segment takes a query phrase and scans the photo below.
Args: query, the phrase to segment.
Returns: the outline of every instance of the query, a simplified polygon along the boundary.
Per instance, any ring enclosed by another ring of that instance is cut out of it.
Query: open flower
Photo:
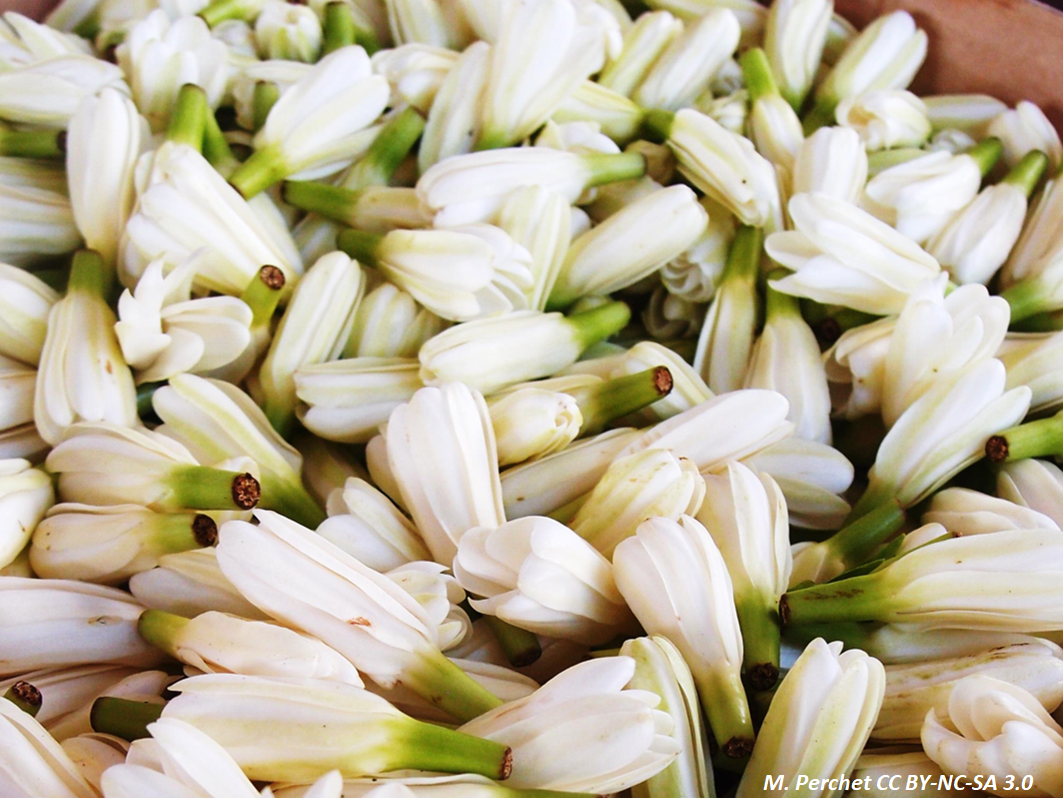
[[[878,90],[864,93],[843,100],[837,108],[836,117],[840,125],[855,130],[869,152],[900,147],[918,147],[926,141],[931,132],[931,123],[927,115],[926,106],[920,98],[910,92],[901,90]]]

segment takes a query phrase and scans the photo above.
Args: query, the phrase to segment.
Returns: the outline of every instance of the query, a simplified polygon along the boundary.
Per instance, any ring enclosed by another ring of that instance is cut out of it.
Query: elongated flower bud
[[[565,393],[528,387],[505,394],[489,405],[492,425],[496,439],[499,465],[504,466],[516,464],[535,457],[549,454],[563,448],[579,434],[583,423],[583,418],[576,400]]]
[[[39,363],[46,336],[49,311],[59,299],[59,294],[38,278],[23,269],[0,263],[0,355],[12,358],[34,366]]]
[[[885,680],[883,667],[877,660],[856,649],[843,652],[841,643],[826,644],[820,637],[807,646],[776,692],[763,724],[749,764],[743,774],[737,793],[740,798],[763,795],[780,796],[804,786],[811,796],[829,795],[828,779],[837,782],[850,774],[870,733],[883,698]],[[822,786],[812,786],[812,779]]]
[[[781,179],[782,190],[788,190],[795,157],[804,139],[801,123],[796,112],[784,98],[775,82],[768,59],[761,48],[753,48],[742,55],[741,62],[745,84],[748,90],[751,106],[749,120],[750,136],[758,151],[773,164],[785,171],[785,177]]]
[[[997,98],[980,94],[947,94],[926,96],[922,97],[930,119],[936,130],[951,129],[958,129],[980,139],[986,136],[988,125],[1002,113],[1007,110],[1007,105]]]
[[[821,60],[831,17],[832,3],[822,0],[782,0],[771,5],[767,17],[764,36],[764,49],[775,79],[783,96],[795,110],[800,110],[805,96],[811,87]]]
[[[279,2],[266,2],[255,23],[255,37],[260,50],[266,58],[311,62],[317,60],[322,44],[322,28],[317,16],[312,9]]]
[[[385,282],[368,292],[359,305],[351,334],[344,352],[344,357],[415,358],[423,344],[447,326],[446,322],[420,305],[408,294],[389,282]]]
[[[632,619],[614,581],[611,563],[568,528],[548,518],[531,516],[506,523],[493,530],[482,528],[471,530],[462,537],[454,563],[455,576],[465,589],[483,598],[469,602],[474,609],[535,633],[585,643],[604,642],[629,625]]]
[[[207,734],[233,757],[247,777],[260,780],[295,781],[312,779],[329,770],[338,768],[345,777],[374,776],[389,771],[407,768],[478,773],[504,779],[510,772],[511,753],[506,746],[416,721],[402,714],[384,699],[352,685],[317,680],[271,679],[217,673],[183,680],[177,688],[182,694],[169,703],[163,717],[183,720]],[[281,725],[294,745],[286,744],[274,735]]]
[[[526,292],[529,309],[544,310],[567,255],[572,236],[572,210],[564,197],[541,186],[527,186],[513,190],[499,211],[497,224],[510,235],[516,243],[525,248],[531,257],[529,267],[534,285]]]
[[[157,567],[133,576],[130,580],[130,590],[140,603],[149,608],[192,618],[208,611],[224,612],[248,619],[264,620],[269,617],[244,598],[224,575],[218,566],[214,547],[161,556]]]
[[[76,226],[69,199],[62,193],[37,187],[4,185],[0,183],[0,223],[4,228],[4,234],[0,241],[0,257],[5,263],[20,266],[30,265],[49,256],[65,255],[78,247],[81,237]]]
[[[1008,388],[1027,385],[1033,393],[1030,411],[1040,413],[1058,411],[1063,396],[1055,367],[1060,355],[1059,347],[1063,344],[1063,336],[1058,333],[1030,334],[1014,333],[1007,336],[996,354],[1008,371]]]
[[[216,522],[207,515],[190,513],[160,514],[136,505],[120,505],[107,507],[73,504],[60,504],[37,526],[29,556],[35,572],[43,578],[75,579],[102,584],[120,585],[134,575],[154,567],[167,554],[211,546],[218,540]]]
[[[52,129],[65,129],[83,100],[94,95],[106,86],[128,93],[121,70],[113,64],[84,53],[77,53],[48,58],[12,69],[6,69],[0,77],[0,119]]]
[[[931,132],[931,124],[923,101],[908,91],[876,90],[853,96],[842,101],[837,108],[836,115],[839,124],[856,131],[869,152],[902,147],[917,147],[925,143]]]
[[[499,700],[472,681],[439,652],[440,629],[421,605],[391,579],[370,569],[314,533],[275,514],[261,512],[258,526],[232,521],[222,527],[217,557],[224,573],[251,602],[285,624],[311,634],[337,650],[380,685],[387,688],[399,681],[457,718],[469,719],[498,704]]]
[[[741,758],[750,752],[753,741],[752,721],[741,679],[743,648],[731,581],[720,552],[703,526],[687,515],[677,521],[655,517],[639,525],[637,534],[620,543],[613,557],[617,585],[637,618],[650,635],[661,635],[675,645],[689,665],[715,739],[727,757]]]
[[[1036,104],[1025,100],[1018,103],[1013,110],[1004,110],[990,122],[986,130],[986,135],[999,138],[1004,146],[1004,160],[1009,168],[1015,167],[1029,152],[1042,151],[1049,157],[1051,169],[1057,169],[1063,157],[1063,144],[1054,126]]]
[[[98,794],[82,776],[74,763],[62,748],[34,718],[6,699],[0,699],[0,739],[3,743],[0,755],[0,783],[6,796],[13,798],[35,798],[39,796],[62,798],[93,798]]]
[[[683,23],[667,11],[652,11],[640,15],[625,33],[621,52],[614,58],[610,58],[597,79],[598,84],[626,96],[630,96],[650,71],[659,56],[683,31]]]
[[[868,164],[866,151],[857,133],[849,128],[824,127],[815,132],[802,143],[795,158],[792,185],[793,196],[804,193],[824,194],[856,205],[862,195],[867,178]]]
[[[41,470],[32,468],[27,460],[10,459],[0,461],[0,568],[11,564],[25,547],[38,524],[54,502],[54,491],[49,476]]]
[[[955,536],[983,534],[1006,530],[1037,529],[1049,529],[1058,525],[1054,520],[1038,511],[1006,499],[994,497],[964,488],[950,488],[935,494],[923,516],[924,524],[940,524]],[[1006,478],[1002,470],[1000,478]]]

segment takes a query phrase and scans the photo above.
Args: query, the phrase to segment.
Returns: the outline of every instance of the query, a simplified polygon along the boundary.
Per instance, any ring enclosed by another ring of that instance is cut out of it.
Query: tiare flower
[[[353,358],[365,357],[388,358],[416,358],[421,346],[428,340],[448,326],[446,322],[417,303],[411,295],[389,282],[383,282],[367,293],[359,305],[344,357]]]
[[[510,235],[514,242],[527,250],[531,258],[529,266],[532,276],[533,286],[526,291],[527,307],[534,310],[544,310],[566,257],[572,238],[572,207],[564,197],[541,186],[525,186],[512,191],[498,213],[497,224]]]
[[[529,696],[504,705],[460,727],[459,731],[512,746],[512,774],[506,783],[514,787],[605,794],[624,790],[663,770],[676,756],[679,748],[673,737],[673,720],[658,708],[660,697],[642,689],[624,689],[635,673],[635,662],[627,657],[604,657],[566,669]]]
[[[1008,373],[1008,387],[1028,386],[1034,394],[1031,400],[1031,413],[1057,412],[1063,399],[1063,387],[1060,383],[1055,366],[1062,354],[1059,347],[1063,345],[1063,336],[1058,333],[1009,333],[995,355],[1003,362]]]
[[[678,522],[665,518],[652,518],[639,525],[637,534],[619,543],[613,555],[614,572],[620,592],[647,633],[667,638],[681,652],[689,667],[715,740],[727,758],[743,758],[752,750],[754,734],[750,712],[741,678],[743,645],[731,579],[721,553],[704,527],[690,516],[682,516]]]
[[[750,137],[759,152],[773,164],[784,170],[781,182],[784,189],[788,189],[796,155],[804,140],[801,122],[795,110],[784,98],[776,84],[768,58],[761,48],[753,48],[745,52],[740,60],[751,106],[749,118]]]
[[[683,23],[667,11],[649,11],[640,15],[625,32],[621,51],[614,57],[610,57],[597,78],[596,83],[621,94],[630,97],[649,72],[660,55],[684,30]]]
[[[1009,168],[1014,168],[1029,152],[1040,151],[1047,155],[1052,169],[1058,169],[1063,158],[1063,144],[1054,126],[1037,104],[1024,100],[1016,104],[1015,109],[1003,110],[991,121],[986,129],[986,135],[999,138],[1004,146],[1004,160]]]
[[[488,404],[494,431],[499,465],[503,467],[550,454],[565,447],[580,434],[584,419],[576,399],[567,393],[531,387],[527,387],[506,392]]]
[[[766,238],[765,249],[771,258],[795,273],[770,283],[775,290],[827,304],[837,304],[874,314],[899,313],[912,292],[928,279],[940,272],[937,261],[904,235],[843,199],[817,194],[797,194],[789,201],[789,212],[796,230],[773,233]]]
[[[1036,529],[1049,529],[1058,525],[1053,519],[1034,509],[1007,499],[994,497],[972,490],[958,487],[943,490],[934,495],[922,517],[924,524],[940,524],[954,536],[984,534],[1007,530]],[[1001,471],[997,479],[1005,479],[1005,472]]]
[[[925,105],[919,97],[905,90],[878,90],[863,93],[843,100],[837,107],[836,114],[838,124],[856,130],[868,152],[904,147],[919,147],[929,138],[932,128]]]
[[[504,780],[510,773],[513,754],[507,746],[411,719],[392,706],[387,700],[360,688],[338,682],[296,678],[268,678],[215,673],[187,679],[174,686],[181,694],[167,704],[163,717],[184,721],[205,733],[227,751],[248,778],[265,781],[307,782],[335,769],[345,777],[376,776],[389,771],[408,769],[479,774]]]
[[[45,341],[50,310],[61,297],[57,292],[31,273],[18,267],[0,263],[0,355],[34,366],[38,364]]]
[[[51,256],[64,255],[76,249],[82,240],[77,228],[69,199],[64,193],[30,186],[6,185],[0,183],[0,223],[5,233],[0,239],[0,260],[13,266],[28,266]]]
[[[247,619],[265,620],[269,617],[244,598],[222,573],[218,565],[214,547],[161,556],[156,568],[134,575],[129,581],[130,590],[140,603],[149,608],[168,612],[186,617],[194,617],[208,611],[224,612]]]
[[[803,788],[811,796],[829,795],[840,789],[827,784],[839,784],[852,770],[869,736],[883,699],[885,680],[883,665],[856,648],[843,652],[841,642],[827,643],[819,637],[806,647],[775,693],[737,791],[739,798],[764,795],[781,796]]]
[[[59,744],[31,715],[7,699],[0,699],[0,787],[9,798],[96,798],[97,793],[79,771],[77,767]]]
[[[998,495],[1023,507],[1029,508],[1050,518],[1063,529],[1063,470],[1048,460],[1024,459],[1004,464],[998,473],[996,487]]]
[[[867,179],[868,165],[866,150],[855,131],[842,127],[824,127],[807,137],[799,148],[794,163],[792,183],[792,195],[805,193],[824,194],[856,205],[862,196]]]
[[[317,14],[309,7],[293,5],[281,2],[266,2],[256,20],[254,28],[255,39],[264,58],[300,61],[312,63],[318,59],[322,44],[322,27]]]
[[[424,607],[394,581],[368,567],[318,535],[274,513],[260,511],[257,526],[235,520],[222,525],[217,559],[224,574],[248,600],[287,626],[302,630],[332,647],[383,688],[390,688],[401,680],[402,684],[458,719],[468,720],[498,705],[501,701],[478,685],[440,652],[441,628]]]
[[[832,3],[825,0],[783,0],[770,4],[764,34],[764,49],[774,77],[782,95],[795,110],[800,110],[806,95],[812,85],[821,61],[831,19]]]
[[[128,94],[121,70],[113,64],[86,54],[68,54],[42,60],[0,72],[0,119],[50,129],[65,129],[83,101],[109,86]]]
[[[44,471],[33,468],[28,461],[20,459],[0,459],[0,540],[0,568],[10,565],[25,547],[38,524],[54,502],[54,490],[50,478]]]
[[[462,535],[454,562],[454,573],[460,584],[471,594],[482,598],[469,600],[473,609],[534,633],[589,644],[603,643],[630,626],[632,618],[614,582],[612,564],[592,546],[567,527],[549,518],[530,516],[505,523],[495,529],[475,528]]]

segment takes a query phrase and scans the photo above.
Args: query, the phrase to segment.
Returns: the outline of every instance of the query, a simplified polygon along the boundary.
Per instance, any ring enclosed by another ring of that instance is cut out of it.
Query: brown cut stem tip
[[[656,390],[662,397],[668,395],[671,391],[673,387],[673,378],[669,369],[664,366],[659,366],[655,368],[653,375],[653,383]]]
[[[232,485],[232,497],[235,504],[243,510],[250,510],[258,504],[261,496],[261,489],[258,480],[248,472],[234,477]]]
[[[779,605],[779,611],[780,621],[783,626],[789,625],[791,621],[791,615],[787,595],[786,593],[780,598]]]
[[[770,690],[777,683],[779,671],[777,667],[773,664],[769,662],[755,664],[748,670],[747,675],[750,684],[755,690],[760,691]]]
[[[842,333],[841,326],[838,321],[829,317],[820,321],[816,324],[814,329],[817,339],[823,344],[830,345],[836,342],[840,337]]]
[[[13,696],[28,706],[33,707],[40,707],[43,702],[43,697],[39,689],[30,683],[25,681],[18,681],[11,688],[11,692]]]
[[[747,757],[752,753],[754,740],[750,738],[733,737],[726,742],[722,747],[723,754],[728,757],[734,759],[742,759]]]
[[[217,526],[214,520],[208,516],[203,514],[197,514],[192,521],[192,529],[194,540],[203,548],[215,546],[218,539],[218,533]]]
[[[999,435],[995,435],[988,438],[985,448],[985,453],[988,459],[994,463],[1001,463],[1007,460],[1009,453],[1009,447],[1007,439],[1003,436]]]
[[[272,265],[265,265],[259,271],[259,278],[267,287],[273,290],[280,290],[286,285],[286,278],[283,271],[279,267]]]
[[[61,153],[65,154],[67,150],[67,139],[68,135],[66,131],[60,131],[57,136],[56,143],[58,148]]]
[[[507,747],[503,757],[499,772],[499,781],[505,781],[511,776],[513,767],[513,755],[512,748]]]

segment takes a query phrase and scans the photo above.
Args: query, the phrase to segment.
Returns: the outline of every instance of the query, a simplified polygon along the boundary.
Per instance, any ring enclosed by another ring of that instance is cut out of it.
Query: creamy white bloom
[[[674,111],[689,106],[706,91],[720,67],[735,53],[740,37],[740,27],[735,14],[727,8],[711,8],[701,17],[688,23],[681,34],[673,39],[654,62],[631,96],[641,107]]]
[[[998,98],[982,94],[943,94],[922,97],[930,119],[936,130],[957,129],[979,139],[986,136],[988,125],[1007,109],[1007,105]]]
[[[439,89],[428,113],[418,149],[417,160],[419,170],[422,174],[433,165],[448,157],[471,152],[479,132],[479,115],[483,92],[489,76],[491,47],[485,42],[475,42],[467,48],[447,74]]]
[[[827,0],[782,0],[771,4],[767,17],[764,35],[764,48],[776,82],[784,98],[795,108],[799,108],[812,84],[821,60],[831,18],[833,4]]]
[[[804,140],[800,119],[792,108],[780,94],[772,93],[753,98],[748,122],[750,135],[758,151],[770,162],[781,170],[776,176],[782,191],[789,190],[790,179],[796,156]]]
[[[856,205],[862,195],[867,178],[868,166],[866,151],[856,132],[845,127],[824,127],[805,139],[798,151],[795,159],[792,186],[793,195],[808,193],[825,194]]]
[[[95,798],[97,793],[79,772],[78,768],[62,748],[34,718],[6,699],[0,699],[0,787],[7,798]]]
[[[255,22],[254,33],[259,50],[264,58],[313,62],[317,60],[322,45],[322,26],[316,13],[308,7],[288,4],[275,0],[264,4]]]
[[[231,78],[230,86],[239,125],[246,130],[254,130],[255,116],[254,103],[255,87],[261,82],[276,86],[279,93],[283,94],[290,87],[310,74],[313,68],[311,64],[288,60],[255,60],[241,67]]]
[[[496,441],[499,466],[507,466],[550,454],[563,448],[578,436],[583,422],[583,416],[575,399],[567,393],[529,387],[509,392],[488,404]]]
[[[677,112],[671,123],[666,142],[677,158],[679,171],[697,188],[730,210],[745,224],[757,227],[779,227],[780,200],[775,171],[770,162],[758,153],[749,140],[728,130],[709,117],[691,109],[684,109]]]
[[[615,364],[611,364],[609,379],[643,371],[660,366],[667,367],[672,378],[672,389],[668,395],[650,405],[648,409],[660,421],[684,412],[713,397],[713,393],[693,367],[674,351],[654,341],[641,341],[619,356]]]
[[[1023,99],[1012,110],[1004,110],[990,122],[986,130],[986,135],[999,138],[1004,146],[1004,161],[1009,167],[1013,167],[1030,151],[1041,151],[1048,155],[1053,170],[1059,167],[1063,156],[1063,144],[1058,133],[1039,106]]]
[[[1031,334],[1011,333],[1005,338],[995,356],[1003,362],[1008,373],[1007,387],[1028,386],[1033,393],[1030,411],[1038,413],[1057,410],[1063,398],[1063,385],[1056,365],[1063,356],[1063,335],[1057,333]]]
[[[0,577],[0,592],[6,612],[0,622],[0,647],[5,653],[0,665],[0,674],[9,675],[25,673],[33,669],[64,667],[94,663],[109,663],[143,667],[149,667],[161,661],[160,654],[140,638],[136,630],[136,620],[144,609],[125,591],[75,581]]]
[[[134,575],[130,580],[130,590],[140,603],[146,607],[188,617],[193,617],[208,611],[224,612],[248,619],[265,620],[268,616],[246,600],[223,574],[218,566],[214,547],[161,556],[156,568]]]
[[[501,30],[492,50],[492,59],[482,105],[480,144],[484,148],[510,145],[523,139],[545,121],[584,80],[600,70],[605,61],[606,36],[591,16],[567,0],[516,0],[505,7]]]
[[[102,794],[101,778],[104,772],[111,767],[124,763],[130,744],[112,735],[87,733],[69,738],[61,742],[62,747],[83,777],[98,793]]]
[[[461,538],[453,565],[456,578],[467,591],[483,598],[471,600],[470,605],[476,610],[537,634],[591,644],[605,642],[627,627],[632,619],[614,581],[612,567],[608,560],[570,529],[550,518],[531,516],[502,524],[498,529],[477,528],[469,531]]]
[[[654,517],[640,524],[636,535],[619,543],[613,556],[615,577],[620,591],[647,634],[663,636],[677,647],[690,668],[701,702],[717,742],[728,757],[740,757],[749,752],[753,737],[752,723],[741,677],[743,646],[731,580],[721,553],[704,527],[690,516],[683,516],[677,521]]]
[[[0,355],[0,435],[13,437],[27,434],[36,435],[33,419],[36,369],[22,362]],[[0,452],[5,451],[0,446]],[[9,457],[5,454],[0,457]]]
[[[34,366],[38,364],[46,335],[49,312],[60,296],[57,292],[26,270],[0,262],[0,354]]]
[[[507,744],[513,749],[513,771],[506,784],[514,788],[546,789],[601,794],[621,791],[659,772],[674,759],[679,748],[671,736],[674,724],[668,715],[655,708],[661,699],[648,691],[623,689],[633,676],[636,663],[627,657],[605,657],[576,665],[550,680],[533,694],[492,711],[460,727],[463,732]]]
[[[541,186],[527,186],[512,190],[498,214],[498,226],[507,232],[516,243],[526,248],[531,258],[529,266],[533,282],[532,288],[526,292],[528,308],[535,310],[544,310],[571,243],[573,231],[573,209],[564,197]]]
[[[756,235],[758,231],[742,228],[733,242],[725,269],[701,327],[692,364],[711,391],[721,393],[737,390],[743,386],[752,355],[759,303],[756,282],[760,261],[760,251],[748,252],[746,256],[736,255],[740,238],[750,242],[749,233]],[[757,237],[752,240],[759,247],[761,239]]]
[[[252,310],[240,299],[226,296],[191,298],[191,287],[196,274],[197,262],[195,258],[179,265],[164,276],[164,261],[154,260],[139,278],[133,291],[126,289],[119,299],[115,332],[127,363],[137,372],[137,382],[163,381],[183,372],[204,372],[220,369],[236,360],[251,343]]]
[[[927,34],[917,27],[911,15],[904,11],[897,11],[878,18],[864,29],[846,48],[826,78],[816,89],[816,104],[834,105],[846,98],[874,89],[905,89],[925,59],[928,39]]]
[[[466,600],[466,593],[456,579],[448,573],[447,566],[431,561],[404,563],[384,575],[400,587],[424,609],[432,625],[438,628],[438,642],[441,650],[449,651],[460,644],[471,630],[471,620],[460,605]],[[431,696],[423,696],[421,700],[430,700]]]
[[[86,54],[73,54],[54,57],[0,72],[0,117],[9,121],[53,129],[66,127],[84,99],[94,95],[107,86],[128,93],[128,88],[122,78],[122,71],[113,64]]]
[[[996,492],[1003,498],[1048,516],[1058,525],[1063,524],[1063,471],[1053,463],[1047,460],[1026,459],[1004,464],[997,476]]]
[[[424,342],[440,332],[447,326],[446,322],[420,305],[406,292],[387,281],[367,293],[358,307],[353,327],[345,353],[346,357],[415,358]]]
[[[790,791],[799,775],[820,781],[821,786],[809,788],[808,793],[813,796],[833,794],[823,782],[848,776],[868,738],[883,698],[885,678],[881,663],[857,649],[842,652],[841,642],[827,643],[818,637],[807,646],[776,692],[763,724],[751,758],[738,787],[738,798],[763,795],[780,796]],[[781,785],[768,787],[766,777],[782,775]]]
[[[39,522],[54,502],[54,491],[49,476],[43,471],[32,467],[28,461],[17,459],[0,460],[0,568],[13,562],[26,545]]]
[[[1000,274],[1000,286],[1006,288],[1027,277],[1035,276],[1046,270],[1058,257],[1063,248],[1063,182],[1056,177],[1048,180],[1032,205],[1022,232]]]
[[[904,235],[848,202],[823,194],[798,194],[789,201],[789,212],[796,230],[772,233],[766,240],[765,247],[769,257],[796,273],[770,283],[776,290],[828,304],[840,304],[865,312],[881,314],[900,312],[910,294],[928,278],[934,277],[941,270],[937,261]]]
[[[90,47],[81,37],[64,32],[51,24],[42,24],[14,11],[4,12],[0,26],[0,63],[7,69],[55,57],[72,54],[90,54]]]
[[[918,96],[903,90],[873,90],[844,99],[836,108],[836,118],[839,125],[856,131],[869,152],[900,147],[917,147],[923,144],[931,134],[931,123],[927,115],[926,106]]]
[[[700,202],[708,214],[708,224],[699,237],[687,250],[664,266],[660,271],[661,281],[670,294],[692,302],[704,302],[712,298],[724,269],[729,248],[735,232],[736,222],[731,213],[711,199],[702,198]]]
[[[404,104],[412,106],[427,115],[436,93],[448,73],[459,57],[459,53],[449,49],[424,44],[410,43],[393,48],[383,49],[374,54],[371,61],[374,72],[387,78],[391,89],[390,105],[396,106]]]
[[[114,88],[104,88],[98,96],[86,98],[71,119],[68,131],[66,165],[69,178],[72,212],[87,247],[100,253],[108,264],[114,263],[118,250],[121,233],[132,211],[135,198],[134,169],[138,158],[148,143],[150,132],[144,119],[130,99]]]
[[[34,532],[29,557],[35,573],[44,578],[75,579],[102,584],[121,585],[133,575],[157,566],[160,557],[167,554],[210,546],[216,542],[216,523],[210,516],[191,513],[160,514],[137,505],[115,505],[102,507],[70,503],[56,506],[39,524]]]
[[[1049,529],[1059,526],[1054,520],[1040,512],[1007,499],[993,497],[976,491],[962,488],[949,488],[934,495],[922,518],[924,524],[939,523],[955,536],[990,533],[1004,530],[1037,529]]]
[[[623,46],[619,54],[609,59],[597,79],[598,84],[629,97],[650,71],[658,57],[684,30],[683,23],[667,11],[650,11],[640,15],[624,34]]]
[[[998,680],[1028,692],[1048,712],[1054,711],[1063,700],[1063,650],[1047,640],[993,648],[979,654],[956,657],[922,663],[887,665],[885,697],[871,737],[878,741],[899,742],[917,742],[927,713],[931,710],[945,718],[951,694],[960,681],[973,674]]]
[[[156,131],[163,129],[169,120],[180,86],[191,83],[204,88],[208,104],[213,110],[221,103],[226,89],[229,69],[227,48],[224,43],[213,38],[206,23],[200,17],[188,16],[172,21],[163,9],[156,9],[132,26],[116,53],[118,61],[130,84],[137,106]]]
[[[197,152],[189,146],[166,143],[153,154],[146,182],[124,234],[120,274],[126,286],[132,286],[153,259],[160,258],[174,266],[197,253],[196,286],[231,295],[240,295],[265,264],[281,268],[290,284],[303,272],[302,260],[280,212],[268,197],[257,198],[249,203]]]
[[[652,193],[629,204],[597,226],[575,238],[562,265],[548,303],[551,308],[566,307],[582,296],[605,295],[634,284],[653,273],[694,244],[708,223],[708,216],[691,189],[685,186],[672,186]]]
[[[70,201],[64,193],[36,187],[0,184],[0,260],[16,266],[29,265],[52,256],[66,254],[77,248],[82,238],[76,226]]]

